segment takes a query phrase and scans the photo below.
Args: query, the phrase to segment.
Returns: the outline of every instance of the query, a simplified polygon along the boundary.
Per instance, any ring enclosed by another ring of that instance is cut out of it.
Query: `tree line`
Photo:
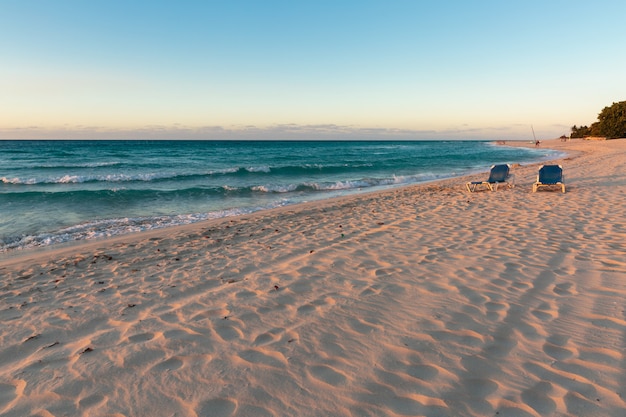
[[[606,137],[607,139],[620,138],[626,138],[626,101],[621,101],[606,107],[598,114],[598,121],[588,126],[583,126],[577,127],[575,124],[571,129],[571,138],[582,138],[590,136]]]

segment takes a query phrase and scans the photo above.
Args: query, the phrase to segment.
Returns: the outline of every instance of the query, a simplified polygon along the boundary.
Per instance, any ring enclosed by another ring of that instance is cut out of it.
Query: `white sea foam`
[[[258,172],[267,173],[271,172],[271,167],[267,166],[260,166],[256,167],[248,167],[245,169],[249,172],[253,173]]]
[[[125,174],[117,173],[113,174],[95,175],[75,175],[69,174],[61,176],[56,176],[37,178],[36,177],[28,178],[12,177],[14,178],[1,177],[0,182],[7,184],[21,184],[25,185],[48,184],[76,184],[92,182],[135,182],[133,181],[148,182],[163,179],[173,179],[180,176],[178,173],[166,173],[153,173]]]
[[[0,180],[2,183],[7,184],[27,184],[25,181],[19,178],[13,178],[1,177]]]
[[[250,187],[253,191],[269,193],[286,193],[291,192],[296,190],[298,186],[295,184],[290,184],[286,185],[262,185]]]
[[[214,170],[210,170],[206,172],[209,175],[224,174],[228,174],[235,173],[239,171],[239,168],[233,167],[229,168],[219,169]]]
[[[21,250],[81,240],[89,240],[124,235],[126,234],[195,223],[206,220],[247,214],[255,211],[272,208],[271,207],[236,208],[205,213],[200,213],[181,215],[113,219],[93,221],[72,226],[55,231],[25,236],[9,241],[0,239],[0,253],[12,250]]]

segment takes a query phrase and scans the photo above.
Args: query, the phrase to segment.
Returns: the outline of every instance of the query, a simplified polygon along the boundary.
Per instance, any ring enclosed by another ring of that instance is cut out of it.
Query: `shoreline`
[[[385,142],[377,142],[372,146],[384,153],[383,159],[364,151],[359,163],[339,164],[353,173],[339,174],[333,166],[335,159],[328,151],[339,145],[320,146],[320,166],[313,169],[298,157],[283,167],[280,161],[270,161],[278,150],[273,143],[268,159],[256,163],[243,153],[241,162],[217,161],[214,168],[202,174],[203,165],[196,161],[190,169],[200,176],[189,176],[184,163],[179,167],[161,174],[154,172],[116,172],[115,165],[122,162],[103,162],[105,172],[79,168],[92,165],[87,161],[75,161],[78,170],[60,177],[45,171],[39,177],[36,171],[6,173],[4,201],[9,204],[0,240],[0,254],[77,241],[100,239],[159,228],[195,223],[218,217],[234,217],[276,207],[398,187],[405,185],[430,183],[434,180],[474,174],[488,169],[489,165],[482,164],[470,155],[476,153],[494,161],[527,162],[556,157],[549,149],[534,150],[526,148],[500,147],[484,142],[476,143],[464,141],[458,144],[447,142],[440,146],[421,141],[407,143],[406,152],[432,152],[434,158],[418,164],[406,155],[402,144],[393,144],[391,152]],[[136,154],[137,166],[142,166],[142,147],[132,145],[128,155]],[[90,146],[99,153],[99,147],[90,142],[75,151],[82,155]],[[443,162],[450,153],[459,155],[450,164]],[[388,159],[395,152],[402,162],[390,163]],[[203,145],[210,157],[215,150],[210,145]],[[303,145],[295,144],[286,148],[289,153]],[[371,146],[358,143],[354,149],[367,149]],[[107,160],[110,149],[106,148],[101,156]],[[191,149],[186,145],[181,147],[182,155]],[[156,146],[155,152],[164,152],[164,146]],[[53,195],[46,191],[50,185],[55,190]],[[219,168],[223,164],[232,168]],[[166,162],[167,167],[175,162]]]
[[[143,238],[162,237],[171,233],[190,231],[197,228],[207,227],[226,226],[237,219],[250,220],[258,216],[270,215],[275,212],[278,216],[283,210],[305,209],[310,206],[333,206],[337,204],[341,204],[343,200],[359,199],[361,197],[365,198],[369,195],[383,194],[406,188],[410,189],[430,186],[434,184],[452,184],[456,183],[463,184],[468,181],[479,180],[486,175],[480,173],[442,179],[437,179],[415,184],[404,185],[378,190],[369,190],[341,196],[337,196],[260,210],[249,213],[216,218],[180,225],[170,226],[106,237],[92,239],[71,241],[33,248],[13,250],[0,253],[0,267],[4,264],[11,264],[28,259],[35,259],[41,256],[58,256],[66,252],[71,252],[84,246],[86,250],[95,250],[94,246],[105,246],[125,241],[135,241]],[[506,144],[497,146],[508,146],[534,148],[533,142],[523,141],[507,141]],[[548,161],[525,164],[524,167],[540,165]],[[558,140],[551,140],[547,143],[556,144]],[[519,164],[515,164],[516,169],[523,166]],[[560,158],[553,161],[564,159]]]
[[[543,141],[541,146],[565,151],[569,155],[553,162],[563,164],[567,192],[530,192],[540,163],[513,167],[516,187],[468,194],[464,182],[487,178],[485,173],[277,208],[256,213],[93,241],[0,260],[0,317],[4,324],[0,334],[0,415],[173,415],[190,416],[299,415],[303,416],[490,415],[621,415],[625,407],[626,281],[626,216],[617,209],[626,205],[626,141],[563,142]]]

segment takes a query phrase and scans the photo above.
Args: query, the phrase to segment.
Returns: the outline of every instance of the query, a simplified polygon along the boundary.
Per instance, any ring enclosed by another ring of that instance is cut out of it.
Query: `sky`
[[[626,99],[626,33],[623,22],[626,11],[625,0],[333,0],[122,0],[0,0],[0,139],[474,139],[533,140],[533,130],[539,140],[569,134],[571,125],[591,125],[604,107]]]

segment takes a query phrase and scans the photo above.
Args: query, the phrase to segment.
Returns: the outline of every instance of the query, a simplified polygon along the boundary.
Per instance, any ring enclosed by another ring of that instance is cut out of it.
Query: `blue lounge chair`
[[[560,187],[563,193],[565,193],[565,188],[563,170],[561,165],[543,165],[540,169],[538,173],[537,180],[533,185],[533,192],[535,192],[541,187]]]
[[[470,192],[474,192],[481,186],[485,186],[492,191],[497,190],[499,184],[506,183],[510,188],[513,185],[507,181],[511,178],[510,171],[510,164],[501,164],[499,165],[492,165],[489,178],[485,181],[475,181],[466,183],[467,190]]]

